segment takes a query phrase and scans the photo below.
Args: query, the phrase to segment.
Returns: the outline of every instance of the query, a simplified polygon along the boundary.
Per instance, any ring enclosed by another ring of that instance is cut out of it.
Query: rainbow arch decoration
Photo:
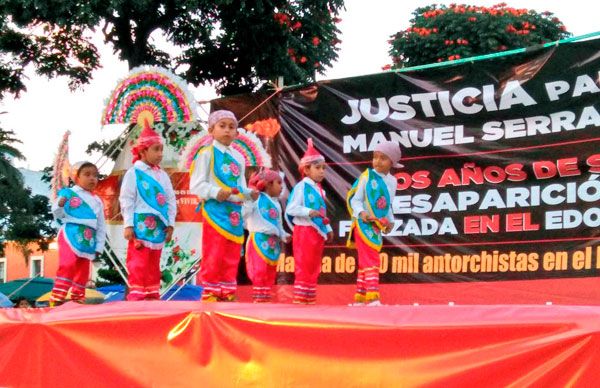
[[[272,161],[270,156],[265,149],[260,139],[254,134],[242,128],[238,128],[238,135],[231,145],[234,149],[242,154],[246,166],[263,167],[272,168]],[[205,130],[202,131],[189,140],[182,153],[179,166],[181,170],[189,170],[199,152],[204,148],[208,146],[212,143],[213,139],[211,135]]]
[[[184,80],[166,69],[153,66],[142,66],[132,69],[127,77],[119,82],[117,86],[112,92],[105,105],[102,115],[101,125],[112,124],[143,124],[144,118],[151,124],[155,122],[176,123],[183,123],[195,121],[197,117],[195,101]]]

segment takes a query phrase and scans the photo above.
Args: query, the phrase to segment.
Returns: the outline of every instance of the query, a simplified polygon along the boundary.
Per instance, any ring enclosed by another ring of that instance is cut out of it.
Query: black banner
[[[396,172],[399,182],[393,205],[396,221],[393,231],[385,237],[382,251],[381,279],[382,283],[404,283],[512,280],[598,276],[600,265],[600,248],[598,228],[600,224],[600,150],[597,146],[600,135],[600,40],[562,45],[496,59],[403,73],[387,73],[323,82],[301,89],[286,91],[268,103],[278,106],[281,131],[268,141],[277,168],[285,171],[288,189],[299,181],[297,163],[304,152],[307,138],[312,137],[318,150],[325,156],[329,167],[324,185],[329,213],[336,238],[325,249],[320,283],[351,283],[355,281],[356,252],[344,247],[350,223],[345,204],[346,193],[356,178],[369,166],[373,147],[382,140],[398,141],[402,147],[404,168]],[[292,282],[293,262],[290,246],[279,267],[281,283]]]

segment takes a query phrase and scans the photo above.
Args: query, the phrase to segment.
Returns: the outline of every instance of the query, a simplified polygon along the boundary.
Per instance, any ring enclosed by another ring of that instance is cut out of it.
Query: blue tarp
[[[7,296],[0,292],[0,308],[9,308],[14,306],[13,302],[9,300],[9,299]]]
[[[202,291],[202,287],[193,285],[185,285],[177,292],[178,286],[175,286],[160,299],[167,300],[176,291],[175,295],[169,300],[189,301],[200,300]],[[100,287],[96,289],[106,295],[105,303],[124,300],[125,285],[108,285],[110,286]]]

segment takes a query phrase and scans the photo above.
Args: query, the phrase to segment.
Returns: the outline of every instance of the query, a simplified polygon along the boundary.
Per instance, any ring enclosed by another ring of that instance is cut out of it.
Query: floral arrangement
[[[164,289],[168,287],[177,279],[187,272],[193,267],[199,263],[197,253],[195,249],[189,250],[181,246],[178,237],[174,237],[172,240],[166,243],[163,249],[161,257],[162,288]]]

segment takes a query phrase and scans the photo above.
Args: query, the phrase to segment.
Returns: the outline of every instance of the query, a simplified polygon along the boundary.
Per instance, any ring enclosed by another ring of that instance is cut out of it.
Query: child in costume
[[[253,285],[253,292],[252,296],[255,303],[270,302],[271,298],[271,288],[275,284],[277,264],[281,250],[281,242],[289,242],[290,236],[283,230],[282,219],[282,211],[278,198],[282,191],[282,180],[278,173],[270,169],[266,169],[253,174],[249,182],[249,187],[260,191],[258,200],[245,202],[242,211],[246,226],[250,234],[246,243],[246,267],[248,275]]]
[[[163,156],[163,144],[162,139],[146,122],[136,144],[132,149],[133,159],[133,166],[124,174],[119,198],[124,225],[124,236],[128,243],[126,263],[128,271],[129,291],[127,295],[127,301],[150,300],[158,300],[161,276],[160,267],[160,258],[164,243],[170,241],[174,230],[176,211],[176,198],[169,175],[159,166]]]
[[[245,177],[245,163],[242,155],[231,146],[237,135],[237,119],[231,111],[219,110],[210,114],[208,121],[208,132],[213,138],[212,144],[200,150],[190,168],[190,192],[198,196],[201,201],[201,208],[203,220],[202,239],[202,259],[197,280],[203,287],[202,300],[211,302],[218,301],[234,301],[237,288],[237,272],[244,236],[241,210],[243,200],[258,199],[258,191],[247,189]]]
[[[372,164],[372,168],[365,170],[353,185],[347,196],[347,205],[353,222],[348,239],[348,246],[357,248],[358,254],[358,268],[357,287],[354,299],[356,304],[380,305],[379,280],[380,257],[379,252],[382,246],[382,231],[388,234],[393,225],[394,217],[391,204],[396,192],[397,180],[390,172],[392,167],[399,168],[403,166],[397,162],[401,159],[400,146],[396,143],[387,141],[379,144],[374,148]]]
[[[308,139],[307,151],[300,161],[299,170],[303,178],[294,188],[291,193],[286,208],[286,215],[293,225],[293,250],[295,267],[294,297],[292,302],[300,304],[314,304],[316,300],[316,286],[321,267],[323,250],[325,241],[331,241],[333,237],[333,232],[326,214],[325,193],[320,184],[325,176],[325,158],[314,148],[312,139]]]
[[[74,165],[71,171],[75,185],[71,188],[64,188],[58,192],[57,200],[52,206],[52,212],[61,226],[58,236],[59,264],[50,300],[51,307],[63,304],[70,288],[71,291],[71,300],[82,304],[85,300],[85,285],[89,278],[90,264],[103,250],[106,236],[106,230],[103,204],[99,197],[91,192],[96,188],[98,181],[98,171],[96,166],[89,162],[79,162]]]

